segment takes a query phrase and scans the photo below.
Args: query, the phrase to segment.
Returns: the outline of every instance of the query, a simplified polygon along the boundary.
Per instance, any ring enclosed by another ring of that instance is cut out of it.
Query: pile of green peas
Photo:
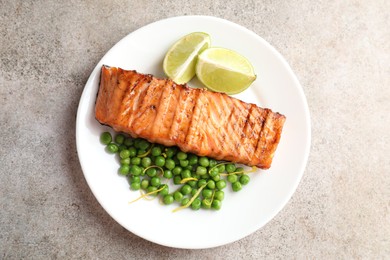
[[[101,143],[105,145],[108,153],[119,155],[120,165],[118,172],[119,174],[127,177],[130,184],[130,189],[135,191],[140,190],[149,196],[159,196],[164,204],[169,205],[177,202],[181,208],[190,207],[194,210],[198,210],[201,208],[219,210],[225,195],[224,190],[229,183],[234,192],[240,191],[243,187],[249,183],[250,178],[245,172],[244,168],[240,167],[233,163],[221,162],[205,157],[200,157],[194,154],[186,153],[182,151],[177,147],[168,147],[158,144],[153,144],[144,139],[138,138],[132,138],[120,133],[115,134],[115,138],[108,132],[103,132],[100,137]],[[169,180],[172,180],[176,188],[174,191],[170,191]]]

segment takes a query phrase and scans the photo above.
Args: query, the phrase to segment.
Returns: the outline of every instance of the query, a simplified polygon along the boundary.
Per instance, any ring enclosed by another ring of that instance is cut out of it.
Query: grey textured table
[[[170,259],[305,258],[330,259],[390,258],[390,29],[390,1],[297,1],[289,3],[285,1],[215,1],[187,4],[182,1],[22,1],[0,0],[0,206],[0,259],[25,259],[71,258],[94,259],[157,258]],[[86,183],[78,161],[75,142],[75,118],[79,99],[89,74],[100,59],[118,40],[143,25],[168,17],[188,14],[204,14],[228,19],[252,30],[276,47],[287,60],[299,78],[308,100],[312,122],[312,145],[308,165],[299,187],[286,207],[268,224],[248,237],[228,245],[206,250],[184,250],[169,248],[151,243],[128,232],[113,220],[97,202]]]

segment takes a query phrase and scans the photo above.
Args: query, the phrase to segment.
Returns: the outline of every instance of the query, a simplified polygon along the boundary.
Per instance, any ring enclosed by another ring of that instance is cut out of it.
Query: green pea
[[[188,203],[190,200],[190,198],[186,197],[184,197],[181,201],[181,205],[183,206],[187,204],[188,204]]]
[[[203,166],[197,166],[196,171],[197,174],[201,175],[205,175],[207,173],[207,169]]]
[[[233,164],[227,164],[226,167],[226,171],[229,173],[235,172],[236,168],[237,167]]]
[[[191,208],[194,210],[199,210],[201,206],[201,199],[198,198],[194,200],[191,204]]]
[[[131,190],[139,190],[141,186],[139,182],[132,182],[130,186]]]
[[[241,190],[242,189],[242,185],[239,181],[235,181],[237,182],[232,183],[232,190],[236,192]]]
[[[179,185],[182,179],[180,175],[176,175],[175,177],[174,175],[173,181],[175,185]]]
[[[121,159],[120,161],[121,165],[127,164],[125,165],[130,165],[131,160],[129,159],[131,158],[124,158],[126,159]]]
[[[139,144],[139,148],[142,150],[147,150],[149,148],[150,144],[149,142],[145,140],[141,140]]]
[[[146,150],[139,149],[137,152],[137,155],[140,156],[142,155],[143,157],[146,152]]]
[[[165,158],[162,156],[157,156],[155,160],[155,165],[160,166],[158,167],[163,167],[165,163]]]
[[[127,175],[129,173],[130,169],[129,165],[123,164],[125,165],[122,165],[119,169],[119,173],[122,175]]]
[[[199,164],[204,167],[208,167],[209,165],[209,159],[206,157],[200,157],[199,160]]]
[[[135,147],[129,147],[129,149],[128,149],[130,153],[130,155],[129,153],[130,157],[135,157],[137,155],[137,151]]]
[[[201,179],[206,179],[206,180],[210,179],[210,175],[206,173],[206,174],[200,176]],[[207,169],[206,168],[206,170],[207,170]]]
[[[122,134],[117,134],[115,138],[115,142],[118,144],[123,144],[125,139],[125,136]]]
[[[154,192],[157,190],[157,187],[153,186],[148,186],[147,189],[147,193]],[[155,196],[158,194],[155,193],[150,195]]]
[[[220,200],[214,199],[212,202],[212,203],[211,207],[216,210],[219,210],[220,209],[222,204]]]
[[[140,148],[139,145],[141,141],[142,140],[144,140],[140,138],[136,138],[134,141],[134,147],[139,148]]]
[[[176,149],[174,147],[170,147],[168,148],[167,148],[165,152],[167,157],[168,158],[172,158],[176,153]]]
[[[238,178],[236,174],[229,174],[227,177],[227,181],[231,183],[233,183],[237,182]]]
[[[153,156],[157,156],[161,155],[162,152],[161,147],[157,146],[154,146],[151,151],[151,152]]]
[[[117,144],[113,143],[111,143],[107,145],[107,150],[108,152],[113,154],[117,152],[118,152],[119,148]]]
[[[195,180],[190,180],[192,181],[188,181],[187,184],[191,186],[193,188],[197,186],[197,181]]]
[[[126,145],[128,147],[132,146],[134,143],[133,139],[128,137],[128,139],[127,137],[124,141],[124,145]]]
[[[198,157],[196,155],[192,154],[190,155],[188,161],[189,159],[189,165],[196,165],[198,162]]]
[[[172,171],[174,175],[180,175],[182,170],[183,169],[179,166],[175,166],[175,167]]]
[[[189,178],[191,177],[191,171],[187,169],[183,171],[182,170],[181,175],[182,179]]]
[[[209,161],[209,166],[210,168],[214,167],[219,163],[215,160],[211,159]]]
[[[214,199],[221,201],[224,199],[224,191],[223,191],[219,190],[221,191],[216,191],[214,195]]]
[[[218,182],[221,178],[219,174],[213,177],[211,178],[216,182]]]
[[[175,164],[174,160],[168,158],[168,159],[165,160],[165,167],[170,170],[174,169],[175,168]]]
[[[168,194],[164,196],[163,200],[164,204],[168,205],[173,203],[174,201],[174,199],[172,195]]]
[[[140,165],[141,163],[141,158],[137,157],[135,157],[131,159],[131,164],[134,165]]]
[[[138,176],[131,176],[130,181],[131,183],[136,182],[140,183],[141,182],[141,178]]]
[[[181,151],[177,153],[176,157],[180,160],[185,160],[187,158],[187,154]]]
[[[118,148],[119,150],[119,156],[121,159],[125,159],[130,157],[130,154],[129,149],[128,151],[126,145],[121,144]]]
[[[187,167],[189,165],[189,161],[187,160],[180,160],[179,163],[181,167]]]
[[[214,188],[215,190],[215,181],[211,180],[209,180],[207,184],[207,186],[208,188],[213,190]]]
[[[110,133],[108,132],[103,132],[100,136],[100,142],[105,145],[111,144],[109,143],[112,141],[112,137]]]
[[[209,199],[211,198],[213,193],[212,190],[208,189],[204,189],[203,188],[202,193],[203,198]]]
[[[153,177],[152,179],[151,177],[150,184],[155,187],[156,187],[160,186],[161,182],[161,179],[158,177]]]
[[[249,176],[245,174],[246,175],[242,175],[239,180],[242,185],[246,185],[250,182],[250,178]]]
[[[170,179],[173,177],[172,171],[168,170],[165,170],[163,176],[165,177],[163,178]]]
[[[123,145],[125,144],[120,144],[122,145],[119,145],[118,150],[119,148],[119,152],[124,151],[122,150],[127,150],[127,146]]]
[[[173,195],[174,199],[176,202],[180,202],[182,199],[184,195],[179,191],[178,190],[174,192]]]
[[[203,199],[201,205],[202,208],[206,209],[210,209],[211,207],[211,203],[212,203],[211,201],[207,199]]]
[[[186,185],[183,185],[181,189],[181,193],[184,195],[186,195],[190,193],[191,193],[192,189],[191,186],[188,185],[188,184],[184,184]]]
[[[242,167],[238,167],[236,170],[236,172],[240,173],[244,172],[244,168]]]
[[[151,158],[147,157],[143,157],[141,160],[141,165],[146,168],[147,167],[149,167],[152,163],[152,162]]]
[[[130,151],[126,149],[124,150],[122,150],[119,155],[121,157],[119,158],[125,159],[130,157]]]
[[[226,181],[224,180],[220,180],[216,182],[216,186],[218,190],[221,190],[225,188],[226,186]]]
[[[209,171],[209,175],[212,177],[214,177],[218,175],[219,175],[219,171],[217,167],[213,168]]]
[[[197,187],[199,188],[203,186],[207,183],[207,180],[206,179],[202,179],[197,182]]]
[[[218,166],[217,166],[219,173],[221,173],[225,172],[225,165],[223,164]]]
[[[201,179],[201,176],[197,174],[195,173],[197,172],[192,171],[192,177],[198,180]]]
[[[169,194],[169,189],[168,185],[164,185],[166,184],[162,185],[157,188],[160,188],[158,189],[163,188],[159,193],[159,195],[164,196],[168,194]]]
[[[142,171],[141,167],[140,167],[137,165],[132,165],[130,168],[130,173],[133,175],[141,175]]]
[[[144,190],[148,188],[149,184],[149,180],[147,179],[143,179],[141,182],[141,188],[144,189]]]
[[[150,168],[146,170],[146,173],[149,177],[153,177],[157,175],[157,171],[156,168]]]
[[[191,196],[195,196],[196,192],[197,194],[198,189],[194,188],[191,190]]]

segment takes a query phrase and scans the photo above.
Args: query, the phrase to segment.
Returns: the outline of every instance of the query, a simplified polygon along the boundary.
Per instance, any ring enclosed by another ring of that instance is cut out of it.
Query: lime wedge
[[[197,60],[198,54],[206,49],[210,46],[210,37],[208,34],[201,32],[194,32],[183,37],[178,40],[167,52],[163,62],[163,68],[166,75],[174,81],[179,84],[183,84],[188,82],[194,77],[195,73],[195,68]]]
[[[214,48],[209,48],[202,52],[198,57],[198,61],[196,67],[196,74],[199,79],[205,86],[214,91],[221,92],[228,94],[236,94],[241,92],[248,88],[256,78],[252,65],[246,58],[234,51],[228,49],[213,47]]]

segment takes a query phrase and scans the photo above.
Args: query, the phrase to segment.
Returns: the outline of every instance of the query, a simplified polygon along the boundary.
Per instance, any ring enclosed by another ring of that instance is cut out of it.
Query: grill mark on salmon
[[[129,116],[127,125],[129,128],[129,130],[133,132],[134,137],[138,137],[138,134],[136,130],[134,125],[135,119],[138,120],[136,111],[137,112],[139,108],[142,103],[143,98],[146,94],[145,90],[147,89],[150,84],[152,79],[147,76],[140,80],[139,85],[135,86],[132,90],[130,90],[133,94],[131,102],[131,108]],[[123,121],[121,125],[127,123]]]
[[[155,119],[157,114],[157,110],[162,92],[163,87],[162,80],[152,79],[148,87],[141,93],[142,97],[140,97],[140,104],[135,114],[136,119],[133,123],[133,130],[137,135],[142,136],[146,135],[150,133]]]
[[[219,149],[214,149],[215,158],[220,160],[222,153],[224,149],[224,144],[223,139],[226,134],[226,129],[223,127],[226,121],[227,116],[226,115],[225,111],[221,105],[217,105],[222,103],[221,96],[222,95],[217,95],[216,94],[214,98],[209,98],[210,106],[209,112],[210,111],[214,111],[214,113],[210,112],[209,119],[209,123],[210,127],[213,127],[213,131],[220,134],[212,137],[211,140],[213,147],[216,147],[218,143],[220,145]]]
[[[194,153],[200,156],[208,156],[218,160],[225,160],[257,167],[267,169],[271,166],[272,160],[280,139],[285,119],[283,115],[259,107],[253,104],[249,104],[222,93],[211,92],[204,89],[198,89],[190,88],[185,85],[178,85],[168,79],[161,79],[148,75],[122,69],[102,66],[101,79],[95,107],[95,117],[100,123],[111,126],[117,131],[127,133],[134,137],[139,137],[168,146],[176,145],[184,151]]]
[[[207,109],[209,105],[204,94],[204,90],[200,90],[199,94],[196,101],[190,127],[187,133],[184,146],[185,151],[192,151],[197,154],[201,156],[206,156],[206,152],[205,147],[208,138],[204,130],[207,126],[208,119],[204,110],[208,110]]]
[[[253,155],[251,159],[253,161],[259,160],[261,159],[263,155],[262,154],[258,154],[258,149],[260,142],[261,136],[263,133],[265,122],[268,115],[268,111],[269,110],[265,109],[261,111],[253,111],[254,117],[257,122],[260,122],[259,129],[254,147],[254,151]]]
[[[129,127],[132,122],[130,119],[132,108],[132,103],[135,101],[132,97],[134,94],[133,88],[137,85],[139,84],[141,78],[138,74],[134,74],[134,77],[129,77],[128,82],[129,80],[129,91],[126,91],[126,93],[123,98],[121,107],[121,111],[123,111],[121,115],[123,119],[123,123],[127,123],[127,127]],[[127,75],[123,74],[120,76],[123,76],[125,81],[126,81],[126,76]]]
[[[243,119],[244,121],[243,132],[243,136],[247,136],[249,138],[243,138],[243,144],[242,144],[248,152],[248,154],[253,155],[254,151],[253,146],[253,141],[257,135],[253,136],[253,130],[250,124],[250,117],[252,112],[252,108],[253,106],[249,104],[245,104],[245,109],[246,107],[247,113],[245,119]]]
[[[168,135],[171,128],[172,123],[176,109],[172,109],[176,107],[172,105],[178,103],[177,97],[180,92],[179,89],[174,86],[172,86],[173,82],[168,80],[167,86],[163,88],[162,93],[160,100],[159,106],[157,109],[157,114],[153,126],[152,132],[155,137],[154,142],[160,143],[164,141]],[[170,145],[174,145],[174,142],[170,142],[169,146]]]
[[[190,89],[182,89],[180,85],[176,85],[180,90],[180,97],[178,103],[174,105],[176,105],[176,110],[171,129],[168,138],[175,142],[175,144],[181,143],[185,143],[186,136],[188,132],[190,124],[191,123],[195,105],[199,92],[190,91]]]
[[[249,158],[249,156],[253,153],[249,154],[250,151],[245,146],[245,139],[246,139],[243,131],[245,124],[245,119],[247,115],[249,109],[245,109],[243,103],[236,99],[232,99],[235,108],[234,112],[234,119],[236,123],[234,125],[234,131],[236,139],[235,140],[235,146],[239,153],[243,154],[245,158]]]

